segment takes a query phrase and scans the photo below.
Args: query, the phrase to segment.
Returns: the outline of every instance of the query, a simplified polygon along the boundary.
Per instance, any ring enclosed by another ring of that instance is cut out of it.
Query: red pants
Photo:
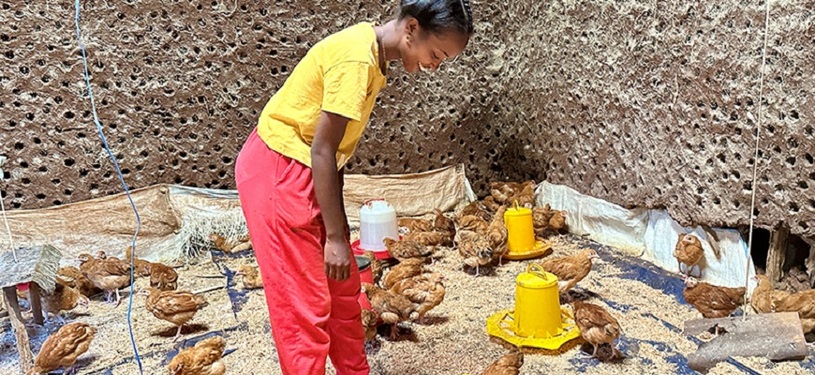
[[[326,355],[330,357],[338,375],[353,374],[369,374],[369,369],[364,348],[365,337],[361,322],[361,310],[357,301],[360,291],[359,271],[353,257],[350,277],[341,283],[328,278],[324,271],[323,249],[325,241],[325,229],[313,189],[312,171],[309,167],[269,149],[254,130],[245,143],[236,161],[236,181],[241,204],[263,282],[273,335],[283,374],[325,374]]]

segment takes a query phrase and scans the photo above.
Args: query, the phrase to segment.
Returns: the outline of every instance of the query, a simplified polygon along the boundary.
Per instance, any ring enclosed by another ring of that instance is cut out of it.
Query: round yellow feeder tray
[[[579,337],[580,333],[575,324],[571,310],[560,306],[557,284],[558,278],[554,275],[544,271],[540,265],[530,264],[525,272],[518,275],[516,279],[515,308],[500,311],[487,318],[487,330],[490,335],[501,339],[517,347],[536,348],[556,352],[568,342]]]
[[[551,248],[551,244],[536,239],[533,226],[532,210],[525,207],[519,207],[515,201],[515,207],[508,208],[504,214],[504,220],[508,236],[507,242],[508,252],[502,257],[512,260],[521,260],[535,258],[546,254]]]
[[[532,248],[525,250],[510,249],[504,257],[505,258],[511,260],[523,260],[535,258],[542,256],[551,251],[551,244],[543,241],[537,240]]]

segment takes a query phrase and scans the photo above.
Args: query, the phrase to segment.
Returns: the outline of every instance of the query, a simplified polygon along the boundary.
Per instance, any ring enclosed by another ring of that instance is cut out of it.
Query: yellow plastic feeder
[[[574,322],[572,311],[560,306],[557,284],[558,278],[554,275],[544,271],[540,265],[532,264],[527,267],[527,271],[518,275],[516,279],[515,310],[504,310],[492,315],[487,321],[487,330],[490,335],[501,339],[517,347],[525,347],[543,349],[555,352],[568,342],[579,337],[580,333]]]
[[[532,210],[525,207],[519,207],[516,201],[515,207],[508,208],[504,214],[504,220],[508,235],[508,253],[504,257],[511,260],[518,260],[535,258],[544,254],[551,248],[550,244],[545,242],[536,240],[534,230],[532,214]]]

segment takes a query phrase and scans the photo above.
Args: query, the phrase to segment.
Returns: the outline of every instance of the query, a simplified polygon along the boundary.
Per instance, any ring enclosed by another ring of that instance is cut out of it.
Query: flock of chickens
[[[734,288],[718,286],[702,282],[690,275],[694,268],[698,266],[701,277],[701,265],[705,263],[704,253],[701,242],[696,236],[689,234],[680,234],[674,252],[681,269],[682,265],[686,266],[685,287],[683,294],[686,301],[693,306],[706,318],[719,318],[729,316],[740,306],[745,302],[745,296],[746,288],[742,287]],[[757,275],[753,278],[757,285],[750,298],[750,305],[757,313],[788,312],[798,312],[804,334],[815,332],[815,289],[806,290],[793,293],[781,290],[775,290],[772,283],[766,275]],[[720,256],[717,249],[713,247],[715,256]]]
[[[372,308],[362,310],[362,322],[368,341],[375,340],[380,325],[390,326],[389,339],[396,339],[399,334],[398,323],[412,321],[421,322],[429,311],[443,302],[445,295],[444,274],[431,270],[440,246],[456,248],[464,268],[479,276],[483,268],[502,266],[507,250],[508,233],[503,219],[507,207],[517,205],[532,208],[534,231],[540,237],[565,230],[566,212],[535,205],[533,180],[521,183],[491,183],[489,195],[483,201],[473,201],[451,219],[438,210],[433,220],[400,218],[398,224],[403,235],[401,239],[384,239],[391,260],[379,261],[371,251],[365,254],[371,261],[372,283],[362,283],[361,288]],[[43,297],[43,309],[64,323],[60,312],[89,305],[91,297],[105,292],[107,302],[118,305],[120,301],[119,289],[130,287],[130,266],[127,261],[108,256],[100,250],[95,257],[85,253],[78,257],[79,267],[64,267],[59,270],[54,292]],[[615,358],[618,352],[612,345],[623,331],[617,319],[601,306],[577,300],[572,302],[569,291],[588,275],[598,254],[594,250],[584,249],[571,256],[550,257],[539,263],[542,268],[558,277],[558,289],[563,301],[571,304],[582,338],[594,347],[592,355],[602,360]],[[136,258],[133,271],[136,277],[149,277],[150,287],[140,290],[137,295],[146,296],[145,308],[157,318],[174,324],[178,329],[174,341],[180,336],[182,326],[191,320],[199,309],[208,304],[203,296],[187,291],[176,291],[178,276],[173,267]],[[690,234],[679,234],[674,253],[685,281],[684,298],[706,318],[729,317],[744,301],[745,288],[730,288],[707,284],[690,275],[694,269],[702,270],[704,252],[699,238]],[[42,374],[62,368],[71,374],[78,357],[87,351],[96,331],[95,327],[80,321],[64,325],[44,342],[30,374]],[[757,312],[795,311],[799,313],[805,333],[815,330],[815,290],[793,293],[773,289],[769,279],[757,275],[758,284],[750,303]],[[217,335],[178,353],[168,365],[169,374],[225,374],[225,368],[221,359],[227,342]],[[518,374],[524,355],[516,349],[495,361],[482,374],[486,375]],[[245,289],[263,288],[257,267],[243,264],[237,272]],[[228,252],[251,248],[248,239],[237,245],[228,244],[223,237],[213,233],[210,239],[218,249]],[[598,349],[605,344],[611,346],[611,357],[599,358]],[[130,259],[130,247],[125,258]]]
[[[46,313],[53,315],[64,324],[61,313],[81,306],[88,307],[91,298],[104,291],[107,303],[118,306],[120,302],[119,290],[130,286],[130,265],[127,261],[108,256],[101,250],[95,257],[89,254],[82,254],[78,257],[79,267],[68,266],[59,269],[54,292],[43,296],[43,307]],[[156,262],[151,262],[135,258],[133,273],[135,277],[149,277],[150,287],[140,290],[137,295],[146,296],[145,308],[159,319],[172,323],[179,328],[173,342],[180,336],[182,326],[191,320],[199,309],[208,304],[203,296],[187,291],[176,290],[178,274],[172,267]],[[83,322],[72,322],[64,325],[46,339],[35,360],[34,366],[28,374],[44,374],[62,368],[66,374],[72,374],[78,357],[87,351],[97,331],[95,327]],[[217,375],[225,373],[225,367],[220,360],[225,348],[225,340],[219,336],[199,342],[193,347],[183,350],[173,358],[168,366],[169,373],[176,375],[208,374]],[[130,258],[131,248],[126,250],[126,258]]]

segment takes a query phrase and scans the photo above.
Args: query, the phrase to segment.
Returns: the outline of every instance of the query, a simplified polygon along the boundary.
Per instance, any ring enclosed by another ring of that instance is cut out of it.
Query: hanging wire
[[[75,22],[77,37],[82,56],[84,71],[84,75],[91,104],[94,123],[101,139],[106,152],[113,163],[119,179],[126,194],[135,216],[136,220],[136,228],[130,244],[132,248],[130,259],[130,289],[127,313],[127,320],[130,339],[135,359],[138,365],[139,370],[139,374],[143,374],[143,367],[133,333],[131,316],[134,291],[134,260],[136,249],[136,239],[140,229],[141,223],[139,214],[123,176],[116,158],[112,152],[103,131],[103,129],[98,117],[89,76],[87,59],[84,42],[83,43],[79,24],[80,14],[80,0],[75,0]]]

